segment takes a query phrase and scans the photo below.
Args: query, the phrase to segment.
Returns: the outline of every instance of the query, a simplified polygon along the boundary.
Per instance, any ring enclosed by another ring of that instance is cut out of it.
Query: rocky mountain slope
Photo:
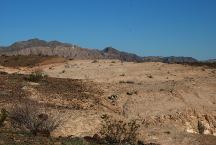
[[[135,54],[120,51],[111,47],[108,47],[102,50],[94,49],[89,49],[80,47],[80,46],[56,41],[52,41],[48,42],[43,40],[37,39],[29,39],[31,40],[17,42],[7,47],[0,47],[0,55],[33,55],[54,56],[58,56],[67,58],[72,59],[118,59],[124,61],[148,62],[156,62],[175,63],[196,62],[197,62],[197,60],[191,57],[157,57],[153,56],[147,57],[142,57]]]
[[[57,41],[53,41],[47,42],[43,40],[35,39],[31,39],[27,41],[25,41],[17,42],[7,47],[2,47],[0,51],[0,54],[9,55],[36,55],[55,56],[59,56],[68,58],[73,59],[119,59],[123,61],[142,61],[142,57],[137,56],[137,55],[119,51],[113,48],[109,47],[108,47],[101,51],[96,49],[88,49],[75,45],[63,43]]]

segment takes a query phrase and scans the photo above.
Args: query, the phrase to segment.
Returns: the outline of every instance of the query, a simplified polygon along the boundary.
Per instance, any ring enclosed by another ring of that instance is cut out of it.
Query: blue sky
[[[104,47],[111,46],[121,50],[135,53],[144,56],[169,56],[173,55],[178,56],[191,56],[200,59],[216,58],[216,0],[0,0],[0,45],[8,45],[16,41],[25,40],[32,38],[38,38],[46,40],[57,40],[77,44],[83,47],[103,49]]]

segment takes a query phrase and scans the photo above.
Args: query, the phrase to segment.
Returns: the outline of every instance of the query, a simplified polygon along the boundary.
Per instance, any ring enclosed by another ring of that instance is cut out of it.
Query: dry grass
[[[52,114],[47,111],[49,109],[45,107],[40,107],[40,105],[39,104],[28,101],[27,101],[24,103],[18,104],[13,106],[10,111],[9,113],[9,117],[11,121],[14,126],[20,128],[24,130],[28,130],[29,131],[34,135],[50,136],[50,133],[58,127],[63,123],[63,119],[62,114],[58,113]]]

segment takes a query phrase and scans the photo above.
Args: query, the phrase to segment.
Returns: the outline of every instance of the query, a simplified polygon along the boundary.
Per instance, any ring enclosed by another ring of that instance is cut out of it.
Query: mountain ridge
[[[83,48],[77,45],[70,44],[57,41],[49,41],[49,42],[35,38],[36,39],[31,39],[26,41],[22,41],[16,42],[11,45],[7,47],[2,47],[1,51],[0,49],[0,54],[3,55],[42,55],[55,56],[55,55],[72,59],[118,59],[124,61],[142,61],[142,57],[139,56],[135,54],[120,51],[114,48],[110,47],[108,47],[102,50],[94,49]]]
[[[179,57],[173,56],[167,57],[147,56],[145,57],[139,56],[135,54],[122,51],[119,51],[119,50],[112,47],[107,47],[102,50],[95,49],[83,48],[77,45],[67,43],[63,43],[58,41],[49,41],[41,40],[37,38],[33,38],[35,39],[30,39],[26,41],[19,41],[14,43],[9,46],[5,47],[0,47],[0,55],[35,55],[54,56],[58,56],[67,58],[72,59],[118,59],[122,61],[141,62],[154,62],[175,63],[194,62],[198,62],[199,61],[194,58],[190,57]]]

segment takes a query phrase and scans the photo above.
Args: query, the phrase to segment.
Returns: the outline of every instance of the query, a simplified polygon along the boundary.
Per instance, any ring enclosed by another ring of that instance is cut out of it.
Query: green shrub
[[[105,143],[112,144],[126,144],[135,145],[137,140],[138,130],[140,126],[137,122],[137,120],[132,120],[128,122],[123,121],[121,120],[117,120],[112,118],[107,115],[104,115],[102,118],[104,122],[100,131],[100,134],[102,138],[105,142]]]

